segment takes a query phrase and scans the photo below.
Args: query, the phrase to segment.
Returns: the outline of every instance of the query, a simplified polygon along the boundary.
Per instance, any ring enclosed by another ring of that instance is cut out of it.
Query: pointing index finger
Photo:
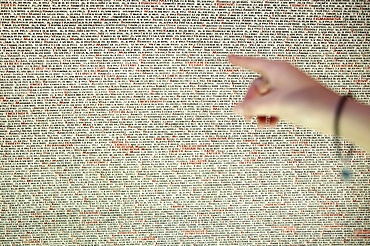
[[[262,58],[248,57],[233,55],[229,55],[228,58],[229,62],[234,65],[249,69],[254,71],[262,75],[267,75],[269,64],[270,66],[270,61]]]

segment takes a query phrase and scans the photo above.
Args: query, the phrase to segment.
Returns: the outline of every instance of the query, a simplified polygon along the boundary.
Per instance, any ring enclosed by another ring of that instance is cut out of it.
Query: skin
[[[283,61],[274,61],[261,58],[246,57],[233,55],[229,55],[228,60],[233,65],[242,67],[253,71],[259,73],[262,78],[258,78],[253,80],[245,96],[243,101],[235,106],[234,111],[245,118],[246,120],[250,120],[253,116],[257,116],[258,124],[260,128],[266,126],[266,119],[270,117],[270,123],[269,127],[275,127],[281,117],[294,124],[302,125],[319,131],[326,134],[334,135],[334,129],[335,111],[341,96],[322,85],[305,73],[288,63]],[[339,121],[339,132],[341,137],[347,138],[363,148],[370,154],[370,106],[362,104],[348,98],[342,110]]]

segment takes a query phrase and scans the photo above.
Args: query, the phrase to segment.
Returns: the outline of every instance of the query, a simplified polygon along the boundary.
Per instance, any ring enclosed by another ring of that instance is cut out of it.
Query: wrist
[[[339,102],[342,97],[329,89],[321,85],[318,85],[313,88],[312,92],[312,96],[308,112],[312,118],[312,120],[308,126],[313,129],[315,129],[329,135],[333,135],[334,130],[333,127],[335,124],[335,120],[336,110]],[[338,126],[341,120],[339,117]]]
[[[341,134],[339,130],[339,122],[343,109],[344,106],[348,98],[351,98],[351,96],[352,95],[348,94],[343,96],[342,95],[337,105],[335,112],[334,126],[333,128],[334,130],[333,135],[340,138]]]
[[[342,112],[339,121],[339,131],[342,138],[347,138],[358,145],[365,149],[370,154],[370,143],[369,139],[370,133],[370,106],[357,102],[351,98],[348,98],[343,106]]]

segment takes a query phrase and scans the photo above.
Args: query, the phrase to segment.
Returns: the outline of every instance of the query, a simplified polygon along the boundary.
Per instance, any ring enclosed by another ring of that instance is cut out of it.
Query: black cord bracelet
[[[342,96],[340,100],[336,109],[335,115],[334,128],[334,133],[336,137],[338,137],[340,136],[339,131],[339,120],[342,110],[344,104],[348,97],[351,97],[351,94],[347,94],[347,95]]]

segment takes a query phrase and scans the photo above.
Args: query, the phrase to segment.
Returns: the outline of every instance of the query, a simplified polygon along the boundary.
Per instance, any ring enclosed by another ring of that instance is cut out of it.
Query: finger
[[[229,54],[228,59],[231,64],[252,70],[262,75],[267,75],[269,68],[271,64],[271,61],[262,58],[248,57],[234,55],[230,55]]]
[[[272,116],[258,116],[257,118],[258,124],[258,128],[266,128],[264,127],[272,128],[276,127],[277,122],[278,124],[279,118]]]
[[[267,126],[268,117],[266,116],[257,116],[257,125],[259,129],[264,128]]]
[[[276,127],[277,123],[279,122],[279,118],[277,117],[272,116],[271,118],[270,116],[270,126],[268,127],[272,128]]]
[[[277,102],[276,101],[277,94],[276,96],[276,91],[270,91],[269,93],[261,97],[254,98],[250,99],[246,99],[242,102],[236,105],[234,109],[235,113],[241,115],[279,115],[278,112],[277,104],[273,102]]]

